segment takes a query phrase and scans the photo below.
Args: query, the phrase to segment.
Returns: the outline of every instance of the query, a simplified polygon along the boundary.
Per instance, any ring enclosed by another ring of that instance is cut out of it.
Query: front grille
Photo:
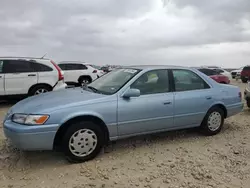
[[[236,74],[236,72],[232,72],[231,75],[235,76]]]

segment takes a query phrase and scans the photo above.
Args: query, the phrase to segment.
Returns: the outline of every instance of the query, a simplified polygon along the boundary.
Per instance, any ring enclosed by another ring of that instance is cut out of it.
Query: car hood
[[[82,88],[71,88],[69,89],[61,90],[50,92],[36,96],[30,97],[19,102],[11,108],[11,113],[20,113],[31,114],[46,113],[60,109],[65,108],[93,103],[97,102],[102,98],[106,98],[110,96],[106,95],[105,95],[94,93],[90,91],[83,90]]]

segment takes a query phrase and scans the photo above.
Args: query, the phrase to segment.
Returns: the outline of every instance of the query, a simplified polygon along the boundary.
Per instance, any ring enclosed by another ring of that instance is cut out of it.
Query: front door
[[[37,80],[38,78],[37,73],[33,67],[33,63],[29,61],[21,60],[6,60],[4,63],[5,83],[5,94],[8,95],[27,94],[31,86],[37,84]]]
[[[154,70],[145,73],[136,80],[129,88],[135,88],[140,90],[141,94],[139,97],[131,97],[130,99],[118,98],[118,132],[119,136],[127,136],[135,134],[141,134],[159,131],[171,128],[173,125],[173,110],[174,106],[173,93],[170,91],[168,75],[168,70]]]
[[[2,60],[0,60],[0,96],[3,96],[5,93],[4,82],[4,78],[3,67],[4,61]]]
[[[173,71],[175,89],[174,98],[175,102],[174,113],[175,113],[174,118],[174,123],[176,128],[180,127],[181,128],[187,128],[192,127],[199,126],[207,112],[213,102],[213,94],[212,90],[208,84],[199,76],[195,73],[189,70],[177,69]]]

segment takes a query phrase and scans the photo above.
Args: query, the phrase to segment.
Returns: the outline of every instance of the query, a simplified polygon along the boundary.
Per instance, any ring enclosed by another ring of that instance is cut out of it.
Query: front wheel
[[[70,126],[63,138],[63,142],[62,144],[64,152],[69,162],[77,163],[78,162],[84,162],[90,160],[94,158],[98,155],[102,148],[104,144],[104,135],[100,127],[94,123],[92,122],[85,121],[83,122],[76,123]]]
[[[88,85],[90,82],[91,84],[91,79],[87,77],[82,77],[79,79],[79,83],[81,86]]]
[[[220,132],[224,123],[224,112],[221,108],[217,107],[212,107],[207,113],[201,125],[201,129],[204,134],[210,136],[214,135]]]

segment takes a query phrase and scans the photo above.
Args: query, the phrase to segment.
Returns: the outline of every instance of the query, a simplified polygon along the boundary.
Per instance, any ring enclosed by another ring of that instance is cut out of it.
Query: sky
[[[0,19],[0,56],[23,56],[42,57],[43,55],[56,61],[68,60],[83,61],[99,65],[106,64],[128,65],[143,64],[159,64],[189,66],[213,65],[230,68],[236,68],[250,64],[250,0],[211,0],[207,1],[197,0],[52,0],[1,0]]]

